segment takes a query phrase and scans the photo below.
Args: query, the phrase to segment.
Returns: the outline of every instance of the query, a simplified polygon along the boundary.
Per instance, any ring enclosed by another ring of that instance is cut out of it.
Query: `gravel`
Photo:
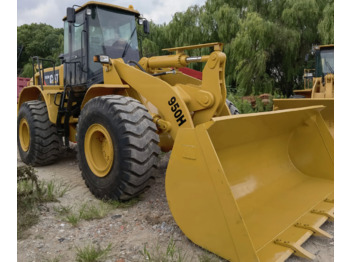
[[[55,164],[48,166],[35,168],[40,180],[56,180],[61,181],[70,186],[70,190],[57,202],[47,204],[40,211],[40,222],[28,230],[29,238],[17,240],[17,257],[19,262],[36,261],[75,261],[77,249],[91,244],[105,248],[111,243],[112,248],[104,262],[122,262],[147,261],[141,253],[146,249],[149,253],[165,250],[170,242],[174,241],[176,249],[185,257],[185,261],[200,261],[200,257],[209,257],[209,261],[225,261],[190,242],[176,224],[171,214],[166,200],[164,183],[166,166],[169,158],[169,154],[162,155],[160,162],[160,168],[153,186],[141,196],[140,201],[131,207],[114,209],[104,218],[87,221],[81,220],[75,228],[54,210],[62,206],[70,206],[74,209],[78,209],[83,203],[99,203],[85,185],[80,173],[74,150],[68,152]],[[324,262],[333,261],[334,239],[325,239],[318,237],[313,237],[303,245],[309,251],[316,254],[316,261]],[[333,235],[333,223],[328,222],[322,228]],[[293,256],[287,260],[291,262],[306,261]],[[18,157],[18,165],[24,165]]]

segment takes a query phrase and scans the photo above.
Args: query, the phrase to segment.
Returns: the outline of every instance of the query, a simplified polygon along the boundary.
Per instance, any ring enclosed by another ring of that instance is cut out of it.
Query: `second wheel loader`
[[[330,236],[319,227],[333,216],[333,140],[320,114],[321,107],[316,106],[264,113],[243,115],[231,115],[226,103],[225,70],[226,57],[222,50],[222,43],[213,43],[167,49],[172,55],[139,58],[136,23],[143,24],[145,34],[150,30],[148,24],[132,6],[126,8],[98,2],[89,2],[76,9],[67,7],[67,15],[64,19],[64,33],[65,53],[62,57],[62,66],[43,69],[41,58],[33,58],[33,67],[37,70],[29,86],[21,91],[18,102],[18,149],[23,162],[29,165],[44,165],[52,163],[57,159],[62,146],[68,146],[69,142],[77,142],[78,158],[83,178],[92,193],[98,198],[129,199],[141,193],[151,185],[160,151],[172,150],[166,174],[166,194],[170,209],[176,222],[188,238],[198,245],[230,261],[283,261],[293,254],[303,257],[314,258],[301,246],[311,235]],[[194,62],[205,63],[202,81],[181,73],[178,69]],[[212,52],[202,57],[188,57],[185,50],[210,47]]]
[[[288,99],[273,99],[274,106],[274,110],[280,110],[317,105],[321,105],[325,107],[321,112],[321,114],[325,121],[333,137],[334,135],[334,44],[324,45],[314,46],[312,52],[315,53],[316,60],[315,69],[304,69],[304,89],[294,90],[294,96]]]

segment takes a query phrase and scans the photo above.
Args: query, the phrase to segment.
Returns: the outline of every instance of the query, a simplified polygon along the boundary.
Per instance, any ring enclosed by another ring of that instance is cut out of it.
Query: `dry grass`
[[[44,203],[49,202],[54,202],[58,201],[58,198],[63,196],[70,188],[63,183],[56,181],[42,182],[38,180],[35,169],[31,167],[27,166],[21,166],[17,168],[17,239],[25,238],[29,235],[26,232],[30,227],[38,223],[39,219],[39,212]]]

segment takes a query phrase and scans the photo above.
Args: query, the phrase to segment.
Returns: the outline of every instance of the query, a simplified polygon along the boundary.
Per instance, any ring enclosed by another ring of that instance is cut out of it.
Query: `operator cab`
[[[322,45],[315,48],[316,54],[316,77],[323,77],[327,75],[328,74],[334,74],[334,45]]]
[[[121,58],[126,62],[131,60],[138,61],[140,57],[138,48],[137,27],[137,22],[143,22],[145,33],[148,33],[148,21],[140,17],[140,13],[132,8],[134,7],[125,8],[114,5],[91,1],[76,9],[72,8],[67,8],[67,16],[63,19],[64,23],[64,51],[63,62],[65,67],[64,72],[64,79],[65,85],[78,86],[84,86],[87,88],[93,84],[103,82],[103,73],[101,64],[93,61],[94,55],[105,55],[111,58]]]

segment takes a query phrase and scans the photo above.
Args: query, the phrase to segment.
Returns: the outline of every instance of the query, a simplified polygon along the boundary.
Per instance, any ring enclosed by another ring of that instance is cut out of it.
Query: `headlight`
[[[103,55],[96,55],[93,57],[93,61],[95,62],[106,63],[110,63],[110,59],[109,56]]]

